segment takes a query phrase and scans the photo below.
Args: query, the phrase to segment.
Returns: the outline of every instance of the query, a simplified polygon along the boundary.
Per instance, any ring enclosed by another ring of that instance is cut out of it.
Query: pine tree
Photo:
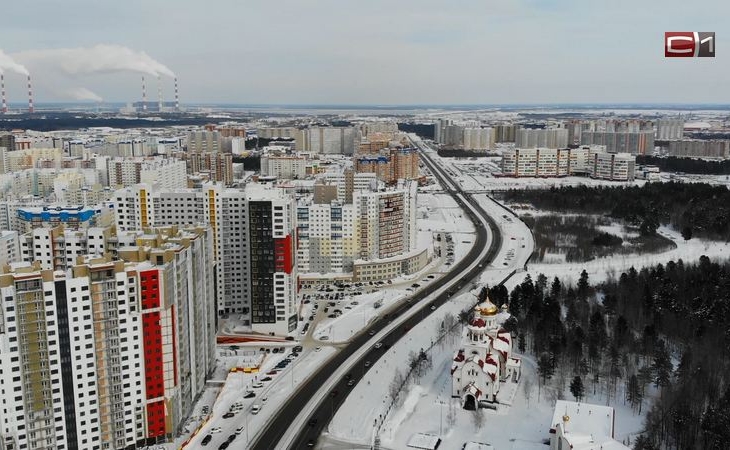
[[[547,353],[543,353],[538,360],[538,373],[543,384],[549,379],[551,378],[554,373],[554,369],[553,362],[551,356]],[[539,385],[540,388],[540,382]]]
[[[556,298],[556,299],[560,297],[560,294],[562,290],[562,284],[559,278],[556,276],[553,281],[551,286],[550,295],[551,297]]]
[[[577,286],[577,294],[580,299],[586,299],[588,295],[589,291],[589,278],[585,268],[581,273]]]
[[[582,380],[580,376],[575,376],[570,384],[570,391],[572,395],[573,395],[577,402],[580,402],[584,396],[584,386]]]
[[[638,377],[633,373],[629,378],[627,383],[626,392],[626,396],[632,408],[632,409],[636,410],[638,405],[638,413],[641,414],[641,409],[643,401],[643,393],[639,383]]]
[[[673,367],[669,354],[663,341],[659,340],[656,346],[654,360],[652,365],[652,369],[654,374],[654,383],[656,387],[665,387],[670,384]]]

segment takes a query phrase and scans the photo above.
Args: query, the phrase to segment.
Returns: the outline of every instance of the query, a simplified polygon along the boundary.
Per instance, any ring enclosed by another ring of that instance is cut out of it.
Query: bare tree
[[[452,398],[449,402],[449,406],[447,414],[446,419],[447,424],[452,427],[456,424],[456,410],[455,403]]]
[[[481,430],[485,423],[485,415],[484,410],[480,408],[478,403],[476,409],[472,415],[472,422],[474,425],[477,432]]]
[[[399,394],[403,388],[405,383],[405,378],[400,370],[396,370],[393,378],[389,386],[389,393],[391,398],[396,406],[400,406],[403,400],[403,396],[399,396]]]
[[[529,408],[530,400],[532,396],[533,386],[532,379],[529,377],[523,376],[522,378],[523,390],[525,398],[526,399],[528,408]]]

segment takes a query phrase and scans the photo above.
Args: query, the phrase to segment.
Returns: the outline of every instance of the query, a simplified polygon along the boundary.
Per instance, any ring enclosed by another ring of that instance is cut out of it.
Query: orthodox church
[[[475,307],[472,316],[464,330],[460,347],[453,360],[451,371],[452,383],[452,397],[461,398],[462,408],[474,411],[481,402],[496,403],[501,384],[519,381],[521,366],[520,358],[513,356],[512,349],[513,345],[511,333],[503,329],[502,325],[510,316],[505,304],[500,310],[488,298]]]

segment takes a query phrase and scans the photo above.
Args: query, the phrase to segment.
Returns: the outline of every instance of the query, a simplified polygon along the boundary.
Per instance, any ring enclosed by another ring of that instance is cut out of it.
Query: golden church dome
[[[496,315],[499,311],[496,305],[495,306],[488,297],[485,301],[479,304],[475,308],[475,310],[478,311],[481,316],[492,316]]]

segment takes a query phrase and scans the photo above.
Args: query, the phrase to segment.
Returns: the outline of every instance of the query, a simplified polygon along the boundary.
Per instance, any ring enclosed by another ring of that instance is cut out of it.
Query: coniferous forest
[[[672,449],[728,449],[730,443],[730,262],[717,263],[702,255],[698,262],[686,264],[679,260],[636,271],[633,267],[615,279],[593,286],[584,270],[576,286],[566,286],[557,277],[549,281],[542,273],[534,281],[529,275],[509,293],[503,285],[492,288],[488,293],[495,304],[508,304],[513,317],[504,324],[515,335],[518,350],[536,359],[539,383],[556,389],[559,395],[580,401],[587,392],[604,393],[607,403],[623,402],[638,412],[646,412],[645,430],[633,445],[636,450]]]
[[[723,186],[714,186],[703,183],[690,183],[668,182],[666,183],[647,183],[643,186],[601,187],[578,186],[574,187],[556,187],[538,190],[509,190],[504,193],[506,201],[530,203],[538,209],[567,212],[581,212],[589,214],[601,214],[625,221],[629,224],[638,226],[642,235],[653,235],[660,224],[671,225],[686,236],[694,236],[730,242],[730,190]]]

